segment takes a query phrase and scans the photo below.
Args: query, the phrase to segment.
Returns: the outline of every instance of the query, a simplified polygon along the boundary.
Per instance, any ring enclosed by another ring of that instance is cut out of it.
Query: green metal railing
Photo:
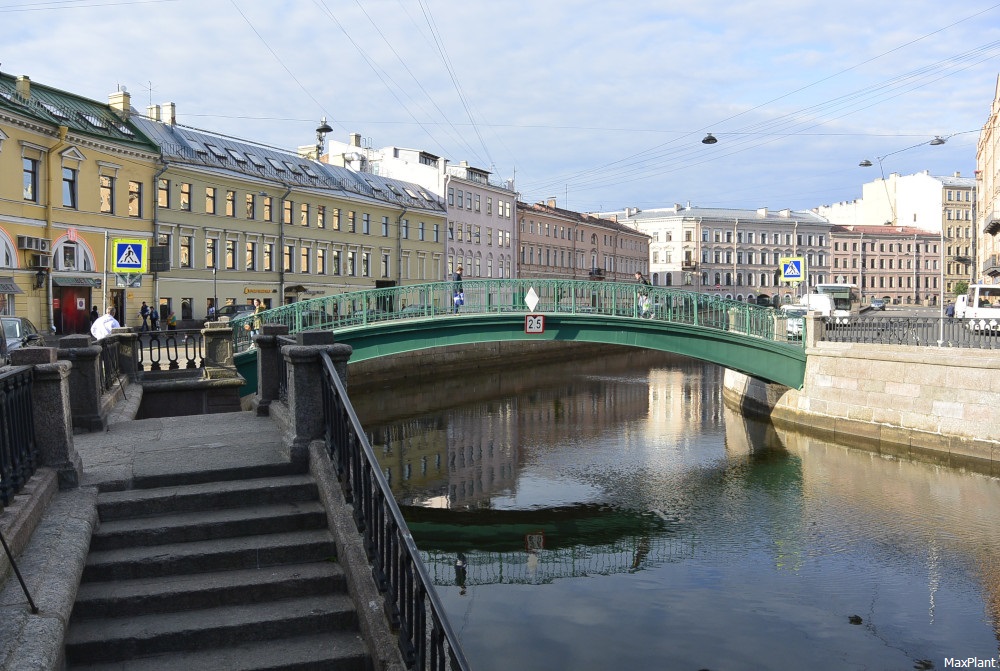
[[[242,316],[233,320],[235,351],[243,351],[251,345],[252,328],[259,323],[275,323],[287,326],[291,334],[311,330],[350,329],[396,320],[437,318],[456,313],[463,315],[506,313],[549,313],[598,315],[634,319],[649,319],[733,332],[769,340],[788,342],[784,328],[775,329],[781,313],[771,308],[668,287],[651,287],[633,283],[545,279],[487,279],[483,280],[464,280],[461,284],[463,304],[456,307],[455,296],[458,288],[455,282],[438,282],[350,292],[305,300],[271,309],[257,316]],[[539,301],[533,310],[529,310],[524,300],[532,290]]]

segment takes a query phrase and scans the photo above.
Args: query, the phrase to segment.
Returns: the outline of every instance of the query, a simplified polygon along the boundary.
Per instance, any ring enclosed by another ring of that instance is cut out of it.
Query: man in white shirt
[[[109,306],[106,311],[106,314],[93,322],[91,329],[91,334],[98,341],[110,335],[113,329],[121,327],[115,316],[115,307]]]

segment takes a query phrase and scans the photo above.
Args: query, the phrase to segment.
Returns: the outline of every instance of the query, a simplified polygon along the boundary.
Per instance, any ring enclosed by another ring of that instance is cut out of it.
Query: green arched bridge
[[[337,341],[353,346],[352,362],[429,348],[484,342],[536,340],[577,341],[631,346],[671,352],[707,361],[792,388],[802,388],[806,357],[801,340],[790,340],[779,310],[667,287],[651,287],[633,283],[536,279],[491,279],[433,283],[351,292],[306,300],[268,310],[258,317],[261,322],[287,325],[291,334],[309,330],[333,330]],[[248,350],[251,333],[243,328],[256,318],[241,317],[232,321],[239,368],[256,355]]]

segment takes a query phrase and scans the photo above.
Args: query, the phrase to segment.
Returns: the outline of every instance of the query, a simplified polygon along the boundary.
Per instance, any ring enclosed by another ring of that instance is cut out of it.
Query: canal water
[[[724,407],[721,368],[662,353],[635,351],[588,361],[469,375],[351,396],[474,671],[656,669],[732,671],[747,669],[945,669],[956,659],[997,659],[1000,626],[1000,481],[982,474],[890,458],[775,430]]]

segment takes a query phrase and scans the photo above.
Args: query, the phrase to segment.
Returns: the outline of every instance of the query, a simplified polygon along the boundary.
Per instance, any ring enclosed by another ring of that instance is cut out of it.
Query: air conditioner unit
[[[40,240],[41,239],[29,236],[17,236],[17,247],[21,250],[39,250],[40,246]]]
[[[32,267],[39,268],[51,268],[52,262],[52,255],[48,254],[32,254]]]
[[[39,245],[38,250],[45,253],[50,253],[52,244],[50,240],[46,239],[38,239]]]

